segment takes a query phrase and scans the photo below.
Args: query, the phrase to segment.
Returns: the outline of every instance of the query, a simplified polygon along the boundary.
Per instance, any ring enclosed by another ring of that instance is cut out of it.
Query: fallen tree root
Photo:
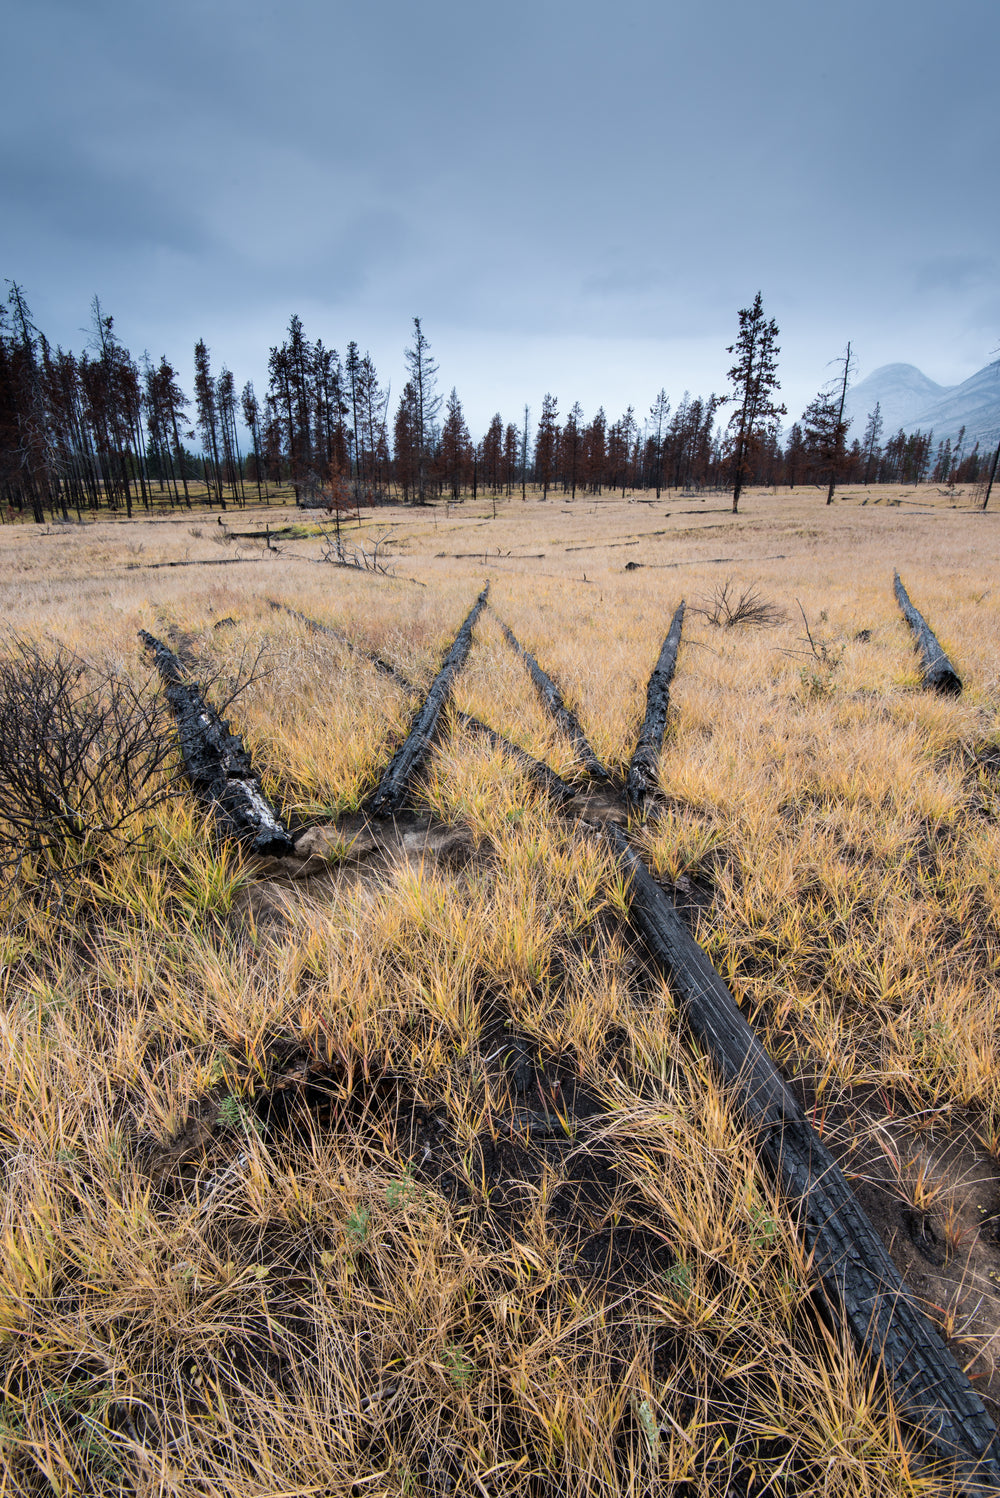
[[[524,648],[510,629],[502,620],[498,620],[507,642],[525,663],[545,709],[560,726],[573,743],[579,759],[590,774],[599,779],[609,779],[608,772],[597,758],[587,739],[575,714],[567,708],[554,682],[542,669],[533,655]]]
[[[488,740],[494,748],[499,748],[518,764],[525,774],[559,803],[563,803],[575,797],[577,791],[547,765],[475,717],[455,708],[456,716],[460,724],[469,731]],[[381,657],[356,645],[345,633],[334,627],[319,622],[285,604],[269,599],[270,608],[290,613],[312,631],[325,634],[335,639],[353,653],[359,654],[371,663],[375,669],[413,696],[421,696],[423,690]]]
[[[921,614],[912,604],[897,571],[894,574],[894,589],[899,606],[913,633],[920,657],[924,685],[946,695],[959,695],[962,690],[962,682],[950,660]]]
[[[154,636],[143,630],[138,633],[145,647],[151,650],[178,728],[180,744],[186,771],[197,796],[212,805],[222,830],[247,845],[253,853],[280,857],[293,852],[293,841],[266,796],[241,738],[233,734],[224,720],[205,701],[197,687],[186,680],[179,657]]]
[[[664,972],[696,1038],[707,1050],[738,1101],[744,1119],[756,1132],[759,1153],[799,1217],[800,1229],[813,1256],[813,1268],[831,1305],[845,1321],[862,1353],[882,1368],[901,1416],[923,1444],[952,1467],[962,1491],[977,1495],[1000,1491],[1000,1439],[978,1396],[929,1321],[914,1305],[878,1234],[860,1208],[833,1157],[813,1130],[704,951],[687,931],[672,904],[616,827],[605,825],[605,832],[629,881],[630,915],[656,965]]]
[[[467,616],[446,655],[442,665],[413,720],[407,738],[394,755],[378,786],[365,803],[364,809],[369,816],[384,817],[392,815],[400,806],[412,776],[422,764],[430,748],[442,711],[448,700],[454,680],[464,664],[471,644],[472,630],[488,598],[488,582]]]
[[[674,614],[659,656],[648,683],[646,714],[628,770],[625,785],[625,801],[630,810],[641,810],[647,796],[657,790],[659,756],[662,745],[669,705],[669,687],[675,671],[685,607],[683,599]]]

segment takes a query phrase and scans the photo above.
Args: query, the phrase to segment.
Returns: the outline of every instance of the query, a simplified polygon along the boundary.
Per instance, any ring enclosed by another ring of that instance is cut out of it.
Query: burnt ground
[[[419,1096],[405,1077],[385,1072],[350,1078],[340,1068],[288,1044],[274,1046],[275,1074],[253,1103],[254,1124],[275,1156],[318,1133],[338,1136],[377,1158],[390,1154],[399,1164],[395,1204],[418,1203],[426,1187],[439,1192],[481,1247],[497,1251],[496,1266],[476,1288],[484,1313],[520,1287],[510,1270],[509,1245],[530,1240],[529,1220],[536,1212],[544,1179],[544,1231],[559,1244],[559,1285],[542,1286],[534,1297],[536,1310],[550,1302],[554,1313],[569,1289],[589,1294],[610,1327],[611,1377],[626,1377],[634,1348],[635,1318],[653,1323],[652,1304],[685,1290],[671,1274],[676,1263],[668,1224],[651,1213],[649,1203],[619,1178],[614,1151],[601,1138],[604,1111],[568,1060],[548,1054],[532,1038],[511,1031],[499,1006],[481,1041],[493,1081],[501,1083],[510,1104],[491,1118],[478,1139],[474,1181],[444,1109]],[[294,1389],[296,1363],[310,1356],[311,1329],[306,1294],[312,1271],[332,1251],[344,1252],[343,1231],[332,1224],[318,1227],[290,1255],[285,1223],[230,1222],[219,1213],[218,1252],[283,1261],[286,1272],[258,1327],[251,1320],[238,1340],[222,1348],[212,1375],[238,1399],[241,1380],[262,1376]],[[186,1198],[206,1203],[240,1164],[239,1145],[217,1099],[203,1099],[177,1139],[146,1152],[145,1168],[163,1202]],[[770,1489],[766,1477],[785,1456],[781,1440],[754,1440],[752,1449],[741,1450],[744,1409],[721,1382],[710,1394],[723,1454],[707,1461],[729,1498],[755,1498]],[[707,1392],[685,1373],[684,1333],[660,1317],[653,1353],[657,1377],[670,1378],[679,1397],[675,1409],[682,1420],[695,1419]],[[433,1471],[440,1458],[435,1439],[426,1456],[431,1492],[463,1492],[461,1468]],[[400,1391],[375,1359],[370,1369],[370,1391],[361,1401],[392,1405]],[[379,1272],[362,1237],[347,1243],[354,1274],[377,1283]],[[637,1435],[634,1411],[609,1439],[625,1466]],[[419,1416],[402,1401],[392,1418],[398,1435],[419,1440]],[[552,1498],[560,1491],[540,1475],[531,1491]],[[369,1457],[376,1468],[380,1457],[376,1438]],[[510,1419],[498,1403],[497,1419]],[[609,1057],[619,1040],[610,1036]]]
[[[995,1419],[1000,1412],[1000,1167],[976,1139],[976,1118],[952,1113],[944,1124],[939,1109],[917,1117],[879,1089],[859,1087],[816,1105],[818,1076],[782,1074],[845,1173],[915,1300],[944,1335]],[[551,1208],[563,1234],[574,1272],[597,1274],[609,1283],[634,1285],[670,1266],[669,1252],[644,1219],[623,1217],[613,1230],[605,1221],[615,1194],[614,1158],[586,1143],[598,1104],[563,1061],[538,1055],[527,1038],[512,1035],[501,1015],[494,1038],[515,1078],[510,1109],[478,1143],[490,1206],[482,1227],[502,1236],[515,1228],[518,1198],[547,1171],[559,1170],[562,1181]],[[258,919],[278,919],[291,880],[375,881],[401,858],[416,865],[429,859],[460,870],[478,855],[468,831],[405,812],[393,821],[371,825],[362,815],[345,817],[329,827],[314,827],[297,839],[296,858],[272,862],[245,898]],[[456,1202],[471,1208],[442,1114],[399,1093],[401,1082],[381,1084],[395,1089],[393,1111],[401,1123],[393,1146],[420,1180],[437,1185]],[[593,824],[626,819],[615,788],[591,785],[583,788],[564,814]],[[711,903],[711,889],[700,880],[682,876],[675,886],[664,886],[691,930]],[[303,1080],[303,1099],[316,1098],[324,1083],[312,1074]]]

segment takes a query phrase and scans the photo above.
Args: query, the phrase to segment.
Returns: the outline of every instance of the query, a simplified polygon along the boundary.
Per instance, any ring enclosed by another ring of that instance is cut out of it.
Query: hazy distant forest
[[[776,325],[765,318],[759,293],[752,307],[741,310],[729,394],[683,395],[674,404],[662,388],[644,414],[631,407],[612,420],[602,408],[588,419],[577,402],[561,415],[556,397],[547,393],[534,420],[527,405],[508,421],[498,411],[479,440],[471,436],[456,389],[443,398],[430,344],[417,318],[405,356],[408,378],[394,406],[371,357],[352,340],[343,355],[308,336],[298,316],[291,317],[284,343],[269,350],[267,391],[259,393],[224,366],[214,375],[204,340],[194,348],[192,395],[167,357],[136,359],[115,335],[113,319],[94,297],[88,346],[78,355],[53,346],[34,322],[22,288],[11,282],[0,314],[0,511],[3,521],[57,518],[199,505],[242,506],[293,494],[297,504],[344,509],[388,503],[421,504],[438,497],[512,496],[530,485],[572,496],[617,491],[731,488],[736,506],[742,487],[817,484],[831,500],[837,483],[977,482],[993,457],[944,440],[935,447],[932,431],[886,434],[878,406],[870,413],[864,435],[848,445],[842,405],[850,368],[849,345],[838,376],[779,441]]]

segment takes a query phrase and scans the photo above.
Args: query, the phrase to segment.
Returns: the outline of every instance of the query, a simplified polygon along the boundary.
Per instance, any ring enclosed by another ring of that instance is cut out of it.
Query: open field
[[[857,1191],[911,1290],[969,1372],[992,1417],[1000,1413],[1000,1034],[1000,609],[997,517],[929,488],[887,492],[745,494],[736,518],[725,495],[515,500],[379,512],[343,529],[348,548],[388,535],[388,575],[325,564],[310,516],[290,538],[227,541],[214,515],[0,531],[0,616],[21,635],[159,690],[136,640],[141,628],[171,643],[221,702],[259,655],[259,668],[227,713],[301,838],[296,859],[253,862],[215,839],[208,816],[182,795],[146,813],[141,843],[100,844],[79,876],[45,884],[41,852],[3,892],[0,1139],[5,1176],[0,1273],[0,1493],[287,1494],[946,1494],[951,1486],[909,1447],[875,1373],[817,1310],[807,1256],[737,1114],[630,929],[620,875],[594,824],[627,818],[617,793],[644,712],[646,683],[676,604],[688,603],[660,772],[662,795],[628,832],[710,956]],[[359,810],[408,725],[414,702],[390,678],[269,601],[335,626],[424,686],[487,577],[492,589],[454,700],[580,787],[562,813],[506,758],[450,719],[404,817],[369,828]],[[558,683],[613,783],[589,783],[502,637],[505,621]],[[964,679],[960,698],[927,694],[891,588],[895,566]],[[719,628],[701,612],[727,581],[755,588],[785,616],[766,627]],[[282,507],[225,516],[233,530],[301,520]]]

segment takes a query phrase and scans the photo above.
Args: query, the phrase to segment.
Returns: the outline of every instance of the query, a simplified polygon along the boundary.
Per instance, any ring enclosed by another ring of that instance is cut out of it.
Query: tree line
[[[116,336],[113,318],[94,297],[88,345],[80,355],[54,347],[34,322],[21,286],[9,282],[6,303],[0,303],[0,494],[4,519],[144,511],[163,506],[234,505],[270,501],[272,488],[291,491],[298,505],[343,508],[392,502],[420,505],[441,497],[526,495],[528,485],[567,496],[730,487],[735,511],[745,485],[822,484],[832,499],[836,484],[975,480],[990,459],[947,440],[934,449],[931,432],[883,437],[881,412],[871,412],[864,437],[847,446],[843,409],[850,367],[849,345],[839,387],[821,392],[781,442],[778,423],[786,408],[777,403],[777,326],[764,315],[761,296],[741,312],[728,395],[684,396],[673,406],[663,388],[641,415],[632,406],[612,420],[602,408],[587,420],[578,401],[560,418],[558,399],[547,392],[535,423],[527,405],[514,421],[495,414],[480,440],[472,439],[457,390],[442,398],[436,365],[419,317],[405,355],[407,379],[395,404],[370,355],[351,340],[344,354],[308,338],[300,318],[292,315],[284,341],[268,351],[268,387],[259,397],[250,380],[240,389],[227,366],[213,375],[209,348],[199,339],[193,354],[193,395],[187,396],[169,359],[135,358]],[[726,427],[716,419],[727,403],[734,407]]]

